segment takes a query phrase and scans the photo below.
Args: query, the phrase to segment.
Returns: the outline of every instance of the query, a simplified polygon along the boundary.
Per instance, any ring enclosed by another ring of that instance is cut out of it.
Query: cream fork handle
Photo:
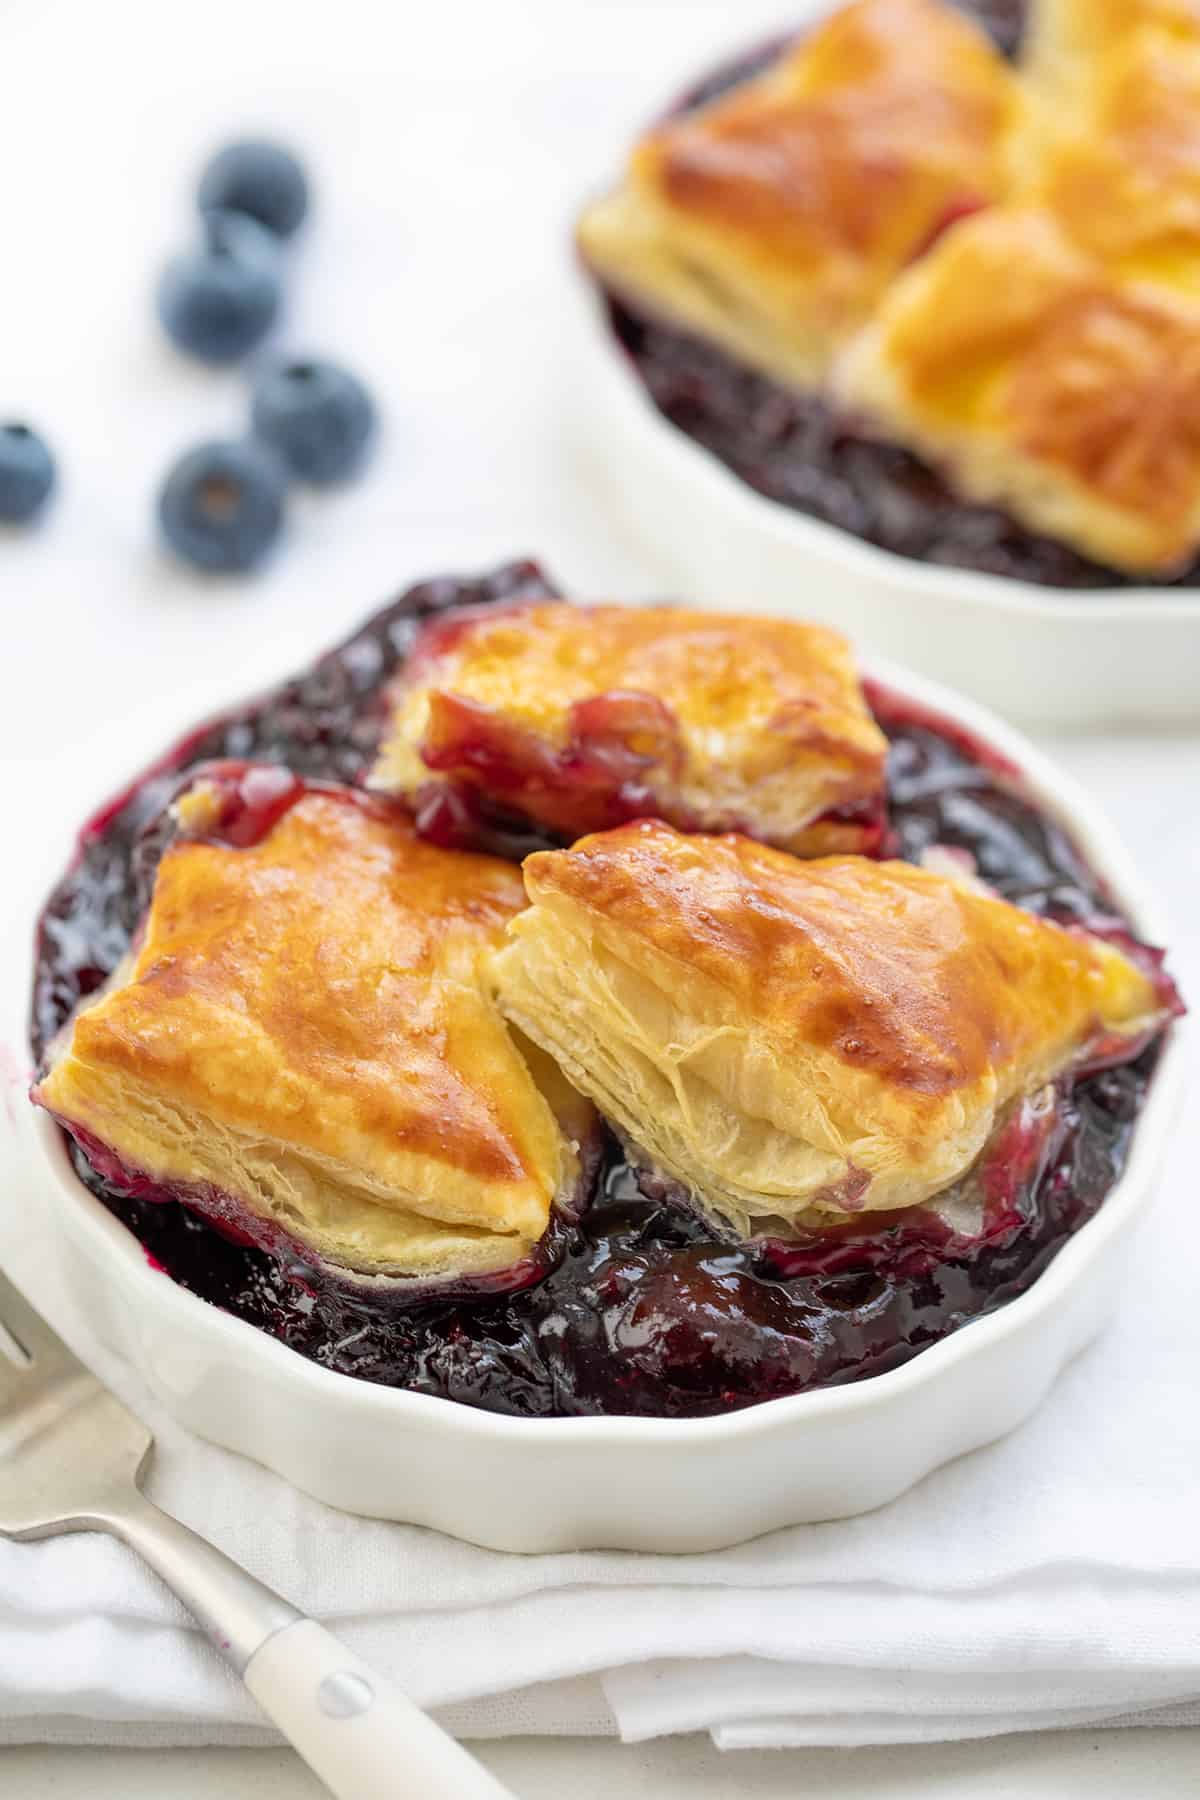
[[[125,1490],[76,1516],[70,1528],[107,1530],[133,1547],[190,1609],[220,1652],[240,1674],[253,1697],[338,1800],[513,1800],[513,1796],[454,1740],[397,1689],[342,1645],[334,1635],[302,1614],[206,1540],[152,1504],[141,1492]]]
[[[501,1787],[483,1767],[398,1690],[386,1683],[317,1622],[303,1619],[271,1636],[249,1663],[243,1676],[248,1690],[339,1800],[374,1800],[374,1796],[412,1796],[412,1800],[513,1800],[508,1790]]]

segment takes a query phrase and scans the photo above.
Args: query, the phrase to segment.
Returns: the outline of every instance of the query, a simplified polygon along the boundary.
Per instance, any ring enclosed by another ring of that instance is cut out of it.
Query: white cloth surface
[[[69,1338],[35,1188],[16,1146],[26,1072],[22,1036],[30,919],[89,805],[202,712],[296,665],[406,579],[537,549],[576,592],[653,594],[656,571],[613,539],[558,442],[571,382],[554,359],[566,216],[635,120],[722,42],[771,29],[780,8],[709,0],[518,0],[385,9],[345,0],[336,13],[214,0],[182,48],[171,9],[121,0],[96,10],[19,0],[5,21],[6,122],[39,152],[6,196],[6,342],[18,345],[0,400],[42,423],[64,457],[64,492],[43,533],[0,545],[0,596],[10,635],[0,679],[0,787],[6,807],[0,993],[7,1113],[0,1121],[0,1255]],[[152,1496],[339,1631],[457,1729],[477,1733],[711,1730],[722,1746],[920,1741],[1098,1720],[1195,1723],[1200,1716],[1200,1435],[1196,1193],[1200,1113],[1193,1105],[1179,1132],[1157,1207],[1137,1243],[1117,1325],[1069,1370],[1037,1418],[1008,1440],[944,1470],[883,1512],[858,1520],[800,1529],[708,1557],[502,1557],[423,1532],[337,1516],[250,1464],[186,1437],[150,1403],[135,1373],[76,1343],[159,1433]],[[150,551],[148,496],[169,453],[238,417],[238,382],[191,372],[158,345],[145,290],[156,257],[186,230],[186,175],[209,143],[246,124],[291,136],[308,152],[320,182],[319,211],[298,261],[287,342],[346,354],[376,383],[389,425],[370,478],[346,495],[298,506],[290,549],[256,582],[221,590],[169,567]],[[83,1537],[0,1549],[0,1741],[178,1743],[267,1741],[251,1702],[166,1594],[118,1545]],[[1148,737],[1052,746],[1105,800],[1174,909],[1173,966],[1200,996],[1200,744]],[[64,129],[44,129],[48,70]]]

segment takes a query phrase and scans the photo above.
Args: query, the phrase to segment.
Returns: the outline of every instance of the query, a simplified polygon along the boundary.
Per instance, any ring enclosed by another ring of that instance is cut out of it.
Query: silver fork
[[[327,1632],[205,1540],[149,1502],[139,1487],[153,1448],[152,1434],[74,1355],[8,1280],[0,1273],[0,1535],[27,1541],[83,1530],[109,1533],[132,1547],[181,1599],[266,1713],[339,1800],[411,1795],[420,1800],[513,1800],[488,1772],[412,1703]]]

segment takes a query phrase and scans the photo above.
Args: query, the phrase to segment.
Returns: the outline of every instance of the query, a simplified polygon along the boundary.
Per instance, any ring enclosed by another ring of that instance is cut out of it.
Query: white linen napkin
[[[1118,1320],[1067,1372],[1039,1414],[1005,1441],[953,1463],[887,1508],[862,1518],[788,1530],[721,1553],[676,1558],[612,1553],[506,1557],[417,1529],[355,1519],[326,1509],[253,1464],[188,1437],[149,1399],[136,1373],[80,1339],[55,1290],[54,1261],[30,1174],[16,1161],[24,1072],[15,1049],[8,1057],[0,1126],[0,1259],[97,1370],[154,1426],[160,1444],[150,1494],[338,1632],[462,1734],[619,1732],[628,1739],[706,1728],[722,1748],[933,1741],[1028,1729],[1103,1723],[1200,1723],[1200,1310],[1199,1107],[1186,1107],[1154,1208],[1134,1246]],[[174,1602],[124,1548],[96,1536],[0,1547],[0,1741],[172,1744],[269,1742],[252,1703]],[[1075,745],[1071,761],[1098,786],[1139,802],[1120,807],[1147,869],[1175,901],[1172,964],[1193,1001],[1200,993],[1200,833],[1195,832],[1195,744]]]

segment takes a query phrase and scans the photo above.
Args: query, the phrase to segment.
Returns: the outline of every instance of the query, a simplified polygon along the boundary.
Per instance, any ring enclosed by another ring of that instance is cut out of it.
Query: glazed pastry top
[[[1015,174],[1014,143],[1022,109],[1020,89],[1009,67],[980,31],[942,0],[856,0],[796,42],[765,73],[706,106],[656,125],[635,149],[624,186],[586,212],[579,228],[584,253],[615,285],[648,295],[673,317],[723,341],[755,365],[806,384],[820,378],[837,346],[869,315],[892,280],[952,219],[1009,192]]]
[[[88,1134],[139,1180],[226,1197],[252,1221],[351,1271],[379,1276],[475,1272],[506,1266],[527,1254],[546,1229],[553,1201],[571,1185],[585,1117],[539,1052],[523,1055],[485,988],[481,961],[525,902],[519,870],[499,860],[440,850],[419,841],[409,820],[345,789],[303,792],[257,841],[241,845],[184,835],[162,855],[140,943],[99,997],[83,1005],[61,1039],[34,1097],[72,1129]],[[185,833],[204,827],[203,787],[177,809]]]
[[[394,696],[391,725],[370,783],[423,809],[451,792],[485,797],[493,806],[569,838],[637,816],[656,815],[691,829],[740,829],[798,852],[867,848],[879,839],[887,741],[867,709],[849,644],[833,630],[796,621],[693,611],[677,607],[628,607],[548,603],[493,609],[425,627]]]
[[[655,821],[587,838],[570,850],[533,855],[524,865],[530,908],[515,917],[493,967],[503,1008],[614,1121],[636,1154],[682,1181],[710,1214],[740,1231],[785,1234],[863,1210],[919,1206],[965,1174],[1011,1102],[1118,1041],[1124,1048],[1163,1020],[1163,1002],[1150,975],[1109,942],[1037,918],[969,882],[904,863],[845,856],[802,861],[738,836],[691,838]]]

